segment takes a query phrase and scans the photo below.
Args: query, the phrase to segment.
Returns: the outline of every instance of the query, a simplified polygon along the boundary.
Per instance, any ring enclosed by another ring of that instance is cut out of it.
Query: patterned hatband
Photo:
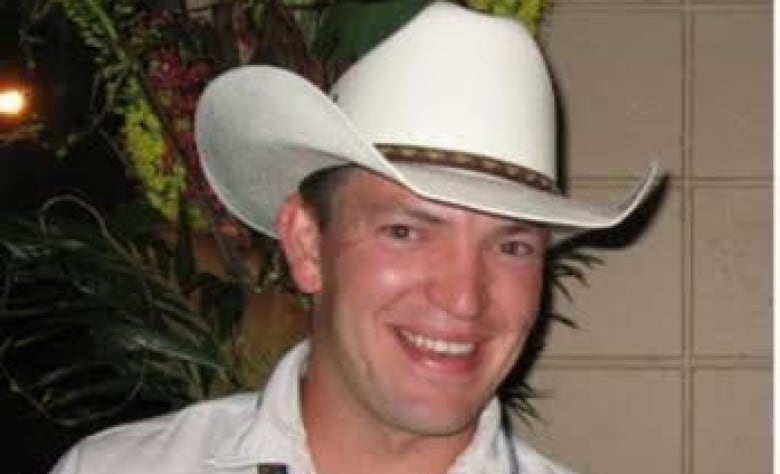
[[[480,155],[463,152],[444,150],[417,146],[386,144],[375,144],[375,148],[391,162],[404,162],[443,166],[462,169],[484,173],[506,179],[529,186],[539,190],[556,194],[561,194],[559,190],[552,179],[534,170]]]
[[[288,468],[285,464],[275,463],[265,463],[257,465],[257,474],[288,474]]]

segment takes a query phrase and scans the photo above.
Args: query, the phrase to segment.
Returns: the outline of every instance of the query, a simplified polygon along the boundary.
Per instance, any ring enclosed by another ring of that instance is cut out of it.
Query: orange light
[[[25,94],[19,89],[14,88],[10,89],[0,90],[0,114],[7,116],[18,116],[22,114],[27,104],[27,99]]]

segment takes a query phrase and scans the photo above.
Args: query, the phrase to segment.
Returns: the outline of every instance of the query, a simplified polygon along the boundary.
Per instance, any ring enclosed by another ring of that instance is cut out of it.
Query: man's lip
[[[474,352],[476,348],[476,342],[472,339],[465,339],[461,337],[445,336],[433,336],[423,332],[414,331],[406,328],[399,328],[398,332],[405,341],[419,349],[444,355],[461,356],[465,356]]]
[[[402,324],[390,324],[391,329],[396,332],[406,332],[424,337],[429,339],[457,343],[465,343],[478,344],[485,339],[485,336],[478,334],[476,330],[466,328],[450,329],[451,328],[444,329],[436,327],[421,327],[420,325]]]
[[[431,335],[431,332],[417,331],[407,328],[394,328],[394,332],[403,352],[416,365],[422,368],[427,377],[433,374],[443,375],[447,378],[442,380],[448,380],[453,376],[463,376],[469,374],[478,367],[483,342],[474,337],[465,337],[461,335]],[[431,340],[444,341],[455,344],[466,344],[470,346],[469,350],[459,353],[456,349],[454,352],[430,350],[426,347],[421,347],[410,340],[402,331],[413,334],[417,334]]]

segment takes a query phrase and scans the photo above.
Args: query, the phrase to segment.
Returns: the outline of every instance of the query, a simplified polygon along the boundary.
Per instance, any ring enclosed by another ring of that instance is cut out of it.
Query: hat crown
[[[434,3],[351,67],[332,88],[331,97],[351,120],[364,138],[375,144],[394,144],[420,146],[476,154],[530,169],[554,179],[556,171],[555,102],[551,81],[543,58],[533,37],[518,21],[477,13],[449,3]]]

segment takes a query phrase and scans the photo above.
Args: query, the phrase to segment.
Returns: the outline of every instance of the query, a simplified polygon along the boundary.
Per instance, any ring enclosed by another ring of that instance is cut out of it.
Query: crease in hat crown
[[[437,2],[426,7],[412,20],[364,56],[339,79],[327,96],[302,77],[270,66],[249,66],[233,69],[214,80],[201,97],[196,116],[196,136],[205,175],[226,207],[249,225],[272,236],[276,209],[306,175],[324,168],[346,164],[362,166],[401,184],[423,197],[507,217],[542,222],[563,230],[604,228],[617,224],[635,208],[649,189],[655,170],[651,170],[621,202],[598,207],[488,174],[445,166],[392,161],[378,150],[394,146],[417,147],[458,153],[487,160],[489,166],[504,163],[555,182],[557,169],[555,99],[547,67],[534,39],[518,22],[478,13],[454,4]]]

